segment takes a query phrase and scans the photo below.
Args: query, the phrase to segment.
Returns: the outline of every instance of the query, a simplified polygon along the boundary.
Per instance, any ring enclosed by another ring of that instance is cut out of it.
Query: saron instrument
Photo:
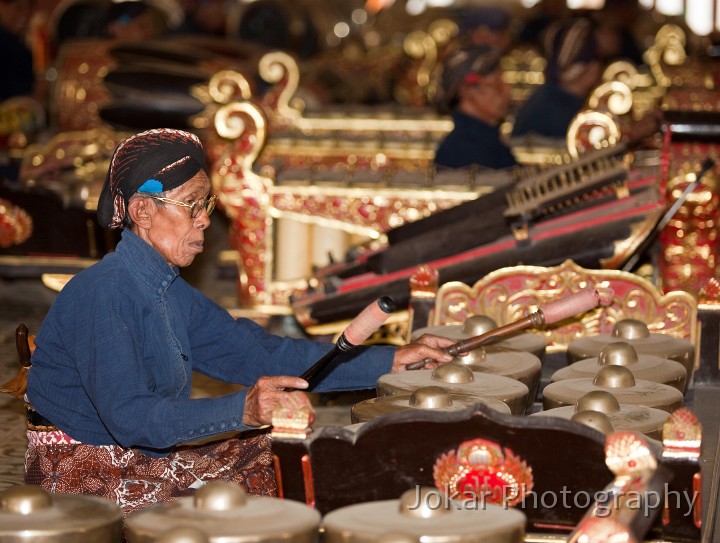
[[[453,339],[457,341],[484,334],[499,327],[492,317],[481,315],[474,315],[465,319],[463,325],[445,325],[425,327],[413,331],[411,339],[415,340],[425,333]],[[546,341],[542,336],[529,332],[523,332],[502,339],[493,343],[494,347],[530,352],[542,360],[547,345]]]
[[[580,397],[589,392],[600,390],[607,391],[613,394],[620,404],[637,405],[657,408],[671,413],[683,405],[683,394],[675,388],[662,384],[635,378],[631,370],[623,366],[612,365],[602,367],[593,378],[580,378],[558,381],[547,385],[543,391],[543,406],[545,410],[566,406],[574,405]]]
[[[670,415],[667,411],[639,405],[621,405],[611,391],[596,390],[582,395],[573,406],[564,406],[534,413],[530,416],[548,416],[574,420],[590,425],[603,432],[602,426],[591,418],[594,416],[599,419],[601,414],[610,424],[609,431],[636,431],[658,441],[662,439],[662,431],[663,425]]]
[[[69,543],[81,541],[85,543],[117,543],[121,541],[122,520],[123,516],[120,507],[113,502],[99,497],[46,492],[38,486],[19,485],[0,492],[0,541],[6,542],[49,543]]]
[[[387,374],[381,376],[377,381],[376,385],[378,396],[407,395],[419,388],[427,386],[439,386],[454,394],[461,394],[471,396],[480,400],[489,399],[497,399],[507,404],[513,414],[525,414],[530,399],[528,387],[519,381],[512,378],[472,371],[469,367],[454,363],[439,365],[435,370],[421,370]]]
[[[242,487],[229,481],[211,481],[198,489],[193,496],[159,504],[133,513],[126,520],[127,543],[147,543],[157,541],[171,529],[187,527],[199,529],[207,535],[211,543],[268,543],[282,540],[291,543],[316,543],[321,515],[314,509],[300,502],[260,496],[248,496]]]
[[[617,365],[624,366],[630,369],[636,378],[643,379],[672,386],[684,394],[687,388],[687,372],[684,366],[676,361],[658,356],[638,354],[631,344],[623,341],[610,343],[603,347],[597,357],[584,359],[556,371],[551,378],[551,382],[559,381],[567,379],[594,377],[598,370],[607,365]]]
[[[623,341],[628,343],[640,354],[658,356],[679,362],[685,367],[688,376],[692,375],[694,362],[695,350],[693,344],[688,340],[681,339],[665,334],[651,333],[645,323],[636,319],[622,319],[615,324],[611,333],[583,337],[574,339],[569,345],[567,351],[568,360],[572,363],[583,359],[597,357],[602,349],[606,344]]]
[[[323,519],[326,543],[347,543],[441,541],[445,543],[521,543],[524,539],[525,515],[517,510],[494,504],[459,500],[451,504],[443,493],[431,487],[418,487],[403,493],[399,499],[369,502],[343,507],[329,513]]]
[[[351,419],[353,423],[366,422],[379,416],[414,409],[428,409],[444,411],[453,411],[466,408],[476,404],[481,403],[501,413],[511,414],[510,408],[503,401],[493,398],[479,398],[462,394],[452,394],[442,387],[436,386],[427,386],[416,389],[412,394],[386,396],[369,399],[354,405],[351,410]]]

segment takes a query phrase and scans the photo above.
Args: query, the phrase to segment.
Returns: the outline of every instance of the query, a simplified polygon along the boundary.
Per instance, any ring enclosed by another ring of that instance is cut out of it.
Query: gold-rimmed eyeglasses
[[[209,217],[216,206],[217,195],[209,196],[205,198],[199,199],[191,203],[187,203],[180,201],[163,197],[156,196],[142,192],[142,196],[154,199],[166,203],[178,206],[186,207],[190,209],[190,217],[194,219],[198,217],[203,209],[204,209]]]

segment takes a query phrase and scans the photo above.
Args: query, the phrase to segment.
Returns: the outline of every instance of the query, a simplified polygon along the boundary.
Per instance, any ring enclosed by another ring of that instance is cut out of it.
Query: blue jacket
[[[435,161],[436,165],[452,168],[459,168],[477,165],[486,168],[499,169],[513,166],[517,163],[509,148],[500,139],[498,128],[456,110],[451,113],[454,124],[453,130],[447,134],[436,150]]]
[[[27,397],[37,411],[74,439],[93,445],[117,445],[137,448],[153,456],[165,455],[177,444],[233,430],[248,429],[242,423],[246,389],[217,398],[190,399],[192,369],[219,380],[250,386],[263,375],[299,375],[330,349],[330,344],[273,336],[250,320],[236,319],[183,280],[150,245],[126,229],[115,252],[105,256],[102,261],[76,275],[61,291],[39,330],[28,379]],[[353,360],[338,364],[317,387],[317,391],[374,388],[377,377],[390,371],[395,348],[379,346],[350,351]]]
[[[547,83],[538,88],[520,108],[517,113],[512,132],[512,136],[517,136],[529,134],[535,134],[553,138],[565,138],[571,121],[584,105],[583,99],[555,85]]]

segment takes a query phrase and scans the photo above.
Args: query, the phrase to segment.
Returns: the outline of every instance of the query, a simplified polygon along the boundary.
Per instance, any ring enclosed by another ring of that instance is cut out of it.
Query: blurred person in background
[[[589,93],[600,81],[603,67],[599,57],[594,23],[587,18],[577,18],[558,22],[550,27],[545,34],[545,47],[547,63],[545,74],[545,81],[518,110],[513,127],[512,136],[534,134],[551,138],[565,138],[569,124],[584,105]]]
[[[16,96],[33,94],[35,78],[33,68],[33,60],[32,53],[26,42],[26,34],[29,20],[33,10],[33,2],[29,0],[0,0],[0,68],[2,76],[0,80],[0,101]]]
[[[454,128],[441,142],[436,151],[435,164],[441,167],[457,168],[475,165],[495,169],[516,166],[516,161],[510,150],[501,139],[499,125],[508,113],[510,94],[509,86],[503,79],[503,72],[500,66],[501,52],[486,45],[475,45],[451,52],[445,60],[441,76],[439,103],[443,110],[449,111],[454,123]]]
[[[477,45],[483,45],[491,47],[505,53],[510,47],[514,38],[511,26],[512,18],[508,10],[499,6],[478,6],[462,8],[454,13],[453,18],[458,26],[458,39],[460,46],[466,47]]]
[[[544,34],[548,27],[554,23],[568,18],[570,15],[566,0],[541,0],[533,9],[530,16],[526,19],[518,35],[517,41],[522,44],[530,45],[540,49],[542,48]]]

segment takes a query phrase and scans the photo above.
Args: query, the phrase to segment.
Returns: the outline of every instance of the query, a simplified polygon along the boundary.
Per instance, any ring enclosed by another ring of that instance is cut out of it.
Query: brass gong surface
[[[543,409],[547,410],[575,404],[582,395],[598,390],[610,392],[618,401],[622,405],[639,405],[656,408],[671,413],[683,404],[683,394],[675,388],[663,384],[641,379],[635,379],[631,371],[624,366],[609,365],[602,368],[597,372],[594,378],[580,378],[563,380],[548,384],[543,391]]]
[[[668,385],[678,389],[681,393],[685,393],[687,385],[687,372],[684,366],[677,361],[652,355],[639,354],[630,343],[623,341],[608,344],[601,349],[599,356],[578,361],[566,367],[557,370],[551,377],[551,382],[569,379],[594,377],[598,370],[606,365],[613,364],[625,366],[633,372],[634,377]]]
[[[521,543],[524,539],[525,515],[518,510],[488,503],[480,504],[466,504],[460,501],[450,505],[440,492],[432,488],[421,487],[407,491],[397,500],[386,500],[357,504],[337,509],[324,516],[323,523],[326,543],[371,543],[388,541],[389,534],[395,535],[393,541],[421,541],[425,543]]]
[[[120,542],[123,516],[119,505],[100,497],[54,493],[49,493],[37,486],[21,485],[0,492],[0,542],[65,543],[82,541],[84,543],[111,543]]]
[[[285,541],[296,543],[312,543],[316,541],[321,515],[314,509],[300,502],[269,497],[250,496],[237,484],[225,481],[212,481],[198,489],[193,496],[155,505],[131,514],[126,521],[128,543],[156,542],[168,530],[187,527],[195,528],[206,534],[211,542],[234,543]]]
[[[526,385],[517,380],[507,377],[472,371],[468,366],[452,363],[439,365],[435,370],[416,370],[382,375],[377,381],[376,386],[379,397],[386,396],[410,394],[420,387],[435,386],[442,387],[452,394],[462,394],[471,396],[481,400],[487,398],[497,399],[507,404],[513,414],[523,414],[528,406],[529,390]]]
[[[351,410],[351,422],[356,423],[366,422],[379,416],[414,409],[427,409],[445,411],[456,411],[481,403],[501,413],[511,414],[510,408],[503,401],[493,398],[479,398],[462,394],[452,394],[442,387],[434,386],[417,388],[412,394],[386,396],[369,399],[354,405]]]
[[[602,391],[593,391],[579,398],[575,405],[559,407],[534,413],[530,416],[548,416],[582,421],[582,417],[576,418],[578,413],[603,413],[608,419],[614,431],[636,431],[656,440],[662,440],[662,426],[671,414],[666,411],[640,405],[622,405],[613,397],[614,403],[602,402],[582,401],[592,395],[608,395],[612,396],[612,392]]]
[[[505,349],[497,347],[481,347],[463,355],[456,356],[451,362],[467,366],[474,372],[481,372],[513,378],[525,384],[529,390],[529,396],[534,399],[540,382],[542,367],[540,359],[532,353]]]
[[[633,346],[638,354],[657,356],[679,362],[685,367],[688,376],[692,375],[694,365],[695,349],[690,341],[659,333],[651,333],[643,322],[633,319],[624,319],[616,323],[611,333],[583,337],[572,340],[569,345],[567,351],[568,361],[572,363],[584,359],[598,357],[602,348],[611,343],[620,342],[626,342]]]
[[[458,341],[477,336],[498,328],[497,324],[493,319],[483,316],[472,316],[467,318],[463,324],[453,325],[443,325],[426,327],[415,330],[412,334],[412,339],[415,340],[425,333],[448,338]],[[488,345],[531,353],[541,359],[545,353],[547,342],[542,336],[529,332],[522,332],[492,343]]]

